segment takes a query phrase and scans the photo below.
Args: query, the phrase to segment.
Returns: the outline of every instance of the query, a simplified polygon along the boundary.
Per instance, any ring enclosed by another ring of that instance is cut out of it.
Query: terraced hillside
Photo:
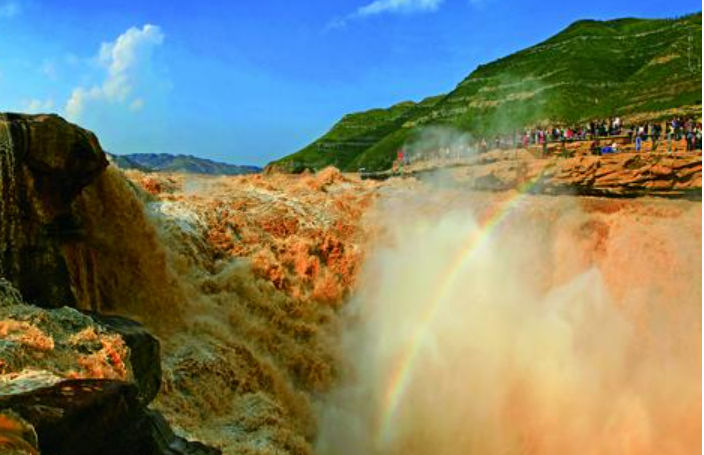
[[[701,117],[702,51],[702,29],[701,12],[676,19],[621,19],[609,21],[584,20],[576,22],[546,41],[488,64],[480,66],[448,94],[429,98],[419,103],[405,102],[388,108],[347,115],[326,134],[307,147],[272,164],[276,168],[293,172],[333,165],[346,170],[356,170],[361,167],[375,170],[387,168],[392,164],[396,149],[426,125],[449,125],[475,135],[487,135],[540,124],[566,124],[619,115],[628,120],[656,119],[677,113]]]
[[[388,149],[393,150],[403,144],[406,138],[405,133],[405,125],[414,119],[429,113],[442,96],[428,98],[418,103],[410,101],[399,103],[387,109],[373,109],[365,112],[348,114],[321,138],[295,154],[282,160],[290,172],[299,172],[307,168],[319,169],[328,165],[332,165],[340,169],[356,168],[359,164],[359,158],[382,144]],[[379,162],[380,166],[385,166],[386,162]]]

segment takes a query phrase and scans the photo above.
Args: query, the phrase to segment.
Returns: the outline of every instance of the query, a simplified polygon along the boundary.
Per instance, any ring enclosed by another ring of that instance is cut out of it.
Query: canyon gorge
[[[56,116],[2,114],[0,125],[0,449],[19,454],[449,454],[469,453],[546,454],[685,454],[701,449],[701,333],[702,267],[701,154],[686,153],[541,159],[526,150],[516,153],[491,152],[456,166],[423,167],[373,180],[329,167],[314,173],[207,176],[120,169],[106,157],[95,135]]]

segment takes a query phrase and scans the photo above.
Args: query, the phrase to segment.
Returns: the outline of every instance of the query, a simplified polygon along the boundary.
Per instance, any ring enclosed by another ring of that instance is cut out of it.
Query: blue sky
[[[701,2],[690,0],[671,2],[648,0],[591,0],[586,2],[505,0],[269,0],[207,1],[91,0],[0,0],[0,111],[56,112],[96,132],[106,150],[116,153],[155,152],[186,153],[234,163],[261,164],[294,151],[321,135],[346,113],[412,100],[449,91],[477,66],[536,43],[556,33],[579,18],[606,19],[622,17],[672,17],[701,10]]]

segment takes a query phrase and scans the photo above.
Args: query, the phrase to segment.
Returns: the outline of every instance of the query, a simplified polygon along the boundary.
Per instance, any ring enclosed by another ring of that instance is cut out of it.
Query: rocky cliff
[[[123,317],[98,314],[102,302],[114,302],[123,298],[114,288],[125,282],[119,267],[98,267],[97,261],[114,256],[119,249],[132,268],[140,262],[133,263],[114,227],[125,225],[104,215],[108,206],[113,210],[122,208],[118,199],[100,199],[114,185],[129,193],[129,185],[124,179],[116,184],[115,176],[106,171],[108,162],[95,135],[56,116],[4,114],[0,116],[0,452],[22,454],[126,454],[143,455],[212,454],[218,451],[176,436],[160,414],[147,408],[159,392],[161,381],[160,342],[140,324]],[[123,204],[136,204],[133,193]],[[100,232],[113,234],[108,243]],[[127,221],[139,228],[139,222]]]
[[[385,179],[395,176],[404,176],[443,182],[474,190],[487,191],[519,190],[523,192],[538,194],[560,194],[619,197],[656,196],[695,199],[701,199],[702,189],[702,156],[688,152],[666,153],[619,153],[605,156],[579,155],[571,157],[552,156],[547,159],[526,150],[505,151],[498,150],[461,161],[422,163],[409,167],[397,173],[387,172],[366,174],[366,178]]]
[[[80,241],[84,234],[79,223],[80,217],[74,203],[82,189],[98,177],[109,164],[95,135],[54,115],[31,116],[11,114],[5,114],[0,117],[0,220],[0,271],[4,277],[14,284],[29,302],[46,305],[74,304],[77,299],[71,287],[69,268],[63,250],[64,245]]]

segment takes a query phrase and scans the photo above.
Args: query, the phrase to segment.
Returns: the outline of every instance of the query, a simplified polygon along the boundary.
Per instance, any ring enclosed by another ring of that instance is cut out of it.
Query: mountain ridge
[[[125,155],[108,154],[112,161],[119,167],[123,169],[134,169],[146,172],[176,172],[211,175],[238,175],[258,173],[263,169],[257,166],[245,165],[235,165],[189,155],[161,153],[134,153]]]

